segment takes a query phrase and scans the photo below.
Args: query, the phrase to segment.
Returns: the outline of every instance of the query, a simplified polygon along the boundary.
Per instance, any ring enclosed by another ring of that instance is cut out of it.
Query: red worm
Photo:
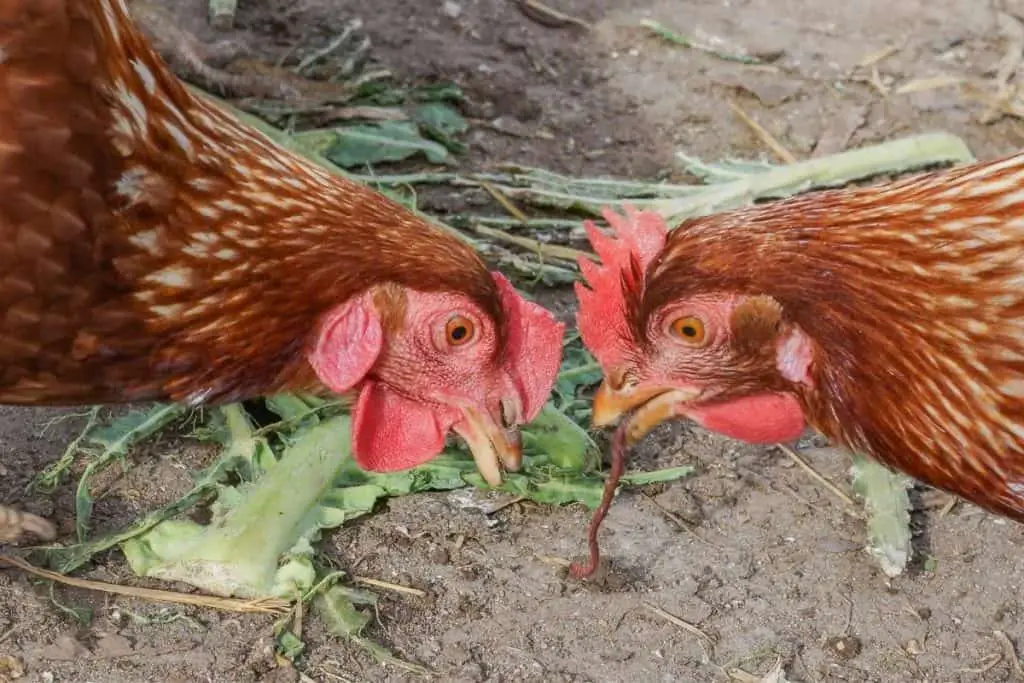
[[[628,426],[628,419],[623,421],[615,432],[612,439],[611,466],[606,481],[601,502],[595,511],[588,530],[588,541],[590,557],[588,564],[582,565],[578,562],[573,562],[569,568],[569,573],[574,577],[580,579],[590,577],[598,567],[600,560],[600,551],[597,538],[600,527],[608,511],[624,467],[625,438]]]

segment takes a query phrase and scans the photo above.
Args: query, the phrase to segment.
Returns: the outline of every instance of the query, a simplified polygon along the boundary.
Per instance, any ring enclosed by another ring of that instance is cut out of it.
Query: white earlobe
[[[814,354],[814,346],[812,341],[798,326],[794,325],[778,340],[776,359],[778,370],[784,378],[794,383],[801,384],[809,387],[813,386],[813,380],[811,376],[811,366]]]

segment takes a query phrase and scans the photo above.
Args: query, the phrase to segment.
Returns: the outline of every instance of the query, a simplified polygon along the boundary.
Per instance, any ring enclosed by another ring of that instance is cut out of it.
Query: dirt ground
[[[361,575],[421,588],[425,599],[385,592],[372,636],[451,681],[744,681],[735,668],[762,675],[780,656],[791,681],[967,682],[1012,681],[1014,667],[996,631],[1024,648],[1024,528],[962,505],[940,516],[941,500],[916,515],[919,558],[909,574],[889,583],[863,551],[864,524],[845,514],[839,501],[778,452],[736,444],[682,424],[651,436],[636,464],[695,464],[697,475],[672,485],[624,493],[615,503],[601,537],[613,572],[603,587],[581,586],[548,559],[580,554],[589,513],[581,507],[510,506],[490,518],[465,503],[466,492],[394,499],[381,512],[331,535],[323,545],[341,567]],[[378,60],[407,82],[456,79],[471,98],[467,113],[476,120],[465,169],[512,161],[578,174],[649,178],[672,169],[677,148],[711,159],[771,157],[727,103],[734,99],[800,158],[914,133],[943,129],[964,137],[979,158],[1019,148],[1023,133],[1015,120],[979,124],[982,107],[952,88],[883,98],[859,61],[890,46],[893,54],[877,63],[879,81],[891,85],[940,75],[991,77],[1006,46],[994,8],[979,0],[549,0],[563,12],[593,23],[593,31],[543,25],[526,17],[511,0],[459,0],[412,3],[401,0],[240,0],[237,30],[227,35],[271,62],[295,45],[323,44],[354,16],[362,19]],[[32,582],[19,572],[0,570],[0,655],[12,655],[25,668],[24,681],[298,681],[298,672],[275,666],[268,619],[173,608]],[[54,411],[0,410],[1,498],[61,521],[70,533],[71,485],[49,497],[24,493],[27,480],[61,453],[82,422],[74,419],[42,430]],[[167,438],[134,457],[135,467],[96,507],[97,531],[113,528],[179,494],[207,451]],[[412,678],[329,636],[314,619],[306,623],[305,681],[398,681]],[[636,23],[643,18],[655,18],[726,52],[747,51],[771,63],[755,67],[654,41]],[[167,0],[177,20],[206,43],[221,38],[207,28],[203,0]],[[83,574],[105,581],[133,582],[116,552]],[[816,469],[845,488],[847,461],[817,452],[807,456]],[[715,645],[651,611],[653,605],[703,630]],[[93,620],[82,626],[67,608],[91,607]]]

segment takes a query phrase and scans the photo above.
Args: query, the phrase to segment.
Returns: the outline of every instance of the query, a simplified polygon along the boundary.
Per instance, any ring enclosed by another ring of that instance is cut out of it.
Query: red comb
[[[503,275],[495,272],[491,273],[497,284],[509,326],[505,352],[506,363],[521,398],[525,421],[530,421],[540,412],[548,398],[558,373],[561,362],[564,325],[558,322],[548,310],[523,298]]]
[[[604,235],[590,220],[583,223],[591,245],[601,260],[600,265],[584,257],[577,261],[586,283],[576,283],[575,289],[580,305],[577,317],[577,325],[584,344],[607,372],[623,361],[624,349],[630,337],[627,323],[624,288],[639,288],[643,284],[636,281],[635,273],[642,273],[664,246],[668,229],[659,213],[648,211],[638,211],[630,205],[624,205],[625,216],[620,216],[608,207],[601,212],[613,230],[613,236]]]

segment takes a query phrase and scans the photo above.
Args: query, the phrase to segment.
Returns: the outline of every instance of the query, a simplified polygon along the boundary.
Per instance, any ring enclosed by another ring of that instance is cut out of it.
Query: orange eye
[[[672,322],[671,327],[672,333],[685,342],[692,345],[700,345],[704,343],[706,334],[704,324],[702,320],[696,317],[691,316],[687,316],[676,319]]]
[[[463,316],[456,315],[449,319],[446,325],[445,332],[447,343],[453,346],[460,346],[465,344],[473,339],[475,332],[475,327],[473,322],[469,319]]]

